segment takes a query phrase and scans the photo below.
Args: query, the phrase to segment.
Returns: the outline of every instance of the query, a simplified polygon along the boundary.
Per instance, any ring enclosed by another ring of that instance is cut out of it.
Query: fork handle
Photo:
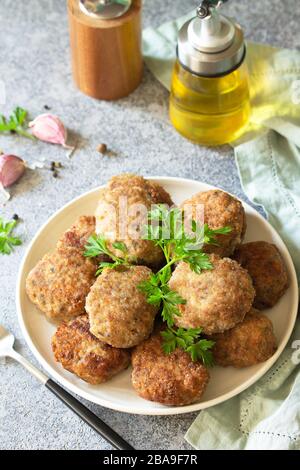
[[[53,393],[65,404],[82,419],[116,449],[121,450],[134,450],[134,448],[128,443],[97,416],[93,413],[79,401],[51,379],[49,379],[45,384],[48,389]]]
[[[120,436],[98,417],[87,408],[78,400],[49,378],[26,359],[16,351],[12,349],[9,354],[9,356],[17,361],[21,364],[44,385],[84,421],[106,440],[115,448],[119,450],[133,450],[135,449],[131,446]]]
[[[48,377],[41,371],[28,361],[28,360],[13,349],[9,352],[9,356],[18,362],[24,367],[35,377],[44,385],[45,385],[48,380]]]

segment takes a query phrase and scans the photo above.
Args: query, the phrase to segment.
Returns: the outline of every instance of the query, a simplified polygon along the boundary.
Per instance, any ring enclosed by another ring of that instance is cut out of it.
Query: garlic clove
[[[29,123],[29,126],[32,130],[33,135],[39,139],[46,142],[63,145],[66,141],[67,137],[67,133],[65,128],[61,120],[57,116],[50,114],[43,114],[38,116],[35,120]]]
[[[19,180],[25,171],[26,166],[24,161],[20,158],[14,155],[2,154],[0,157],[0,184],[3,188],[7,188]]]
[[[40,140],[50,143],[57,144],[61,145],[66,148],[73,148],[66,145],[67,137],[67,131],[64,125],[60,119],[56,116],[52,114],[42,114],[33,121],[29,123],[33,135]]]

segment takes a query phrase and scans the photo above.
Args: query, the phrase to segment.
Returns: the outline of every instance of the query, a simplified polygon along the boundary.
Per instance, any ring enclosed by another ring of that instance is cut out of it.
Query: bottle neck
[[[215,53],[223,51],[229,47],[233,43],[235,35],[235,25],[230,20],[223,16],[219,15],[217,10],[213,9],[210,16],[203,19],[197,17],[191,20],[188,29],[188,40],[192,47],[200,52]]]

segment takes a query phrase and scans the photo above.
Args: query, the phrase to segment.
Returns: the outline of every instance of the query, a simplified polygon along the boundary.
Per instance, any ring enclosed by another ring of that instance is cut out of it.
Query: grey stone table
[[[71,132],[71,140],[80,139],[80,147],[71,161],[67,160],[61,148],[14,137],[0,136],[0,148],[7,152],[14,153],[30,161],[44,158],[49,162],[55,160],[62,161],[65,167],[57,181],[48,170],[28,171],[21,181],[13,187],[11,200],[0,212],[6,219],[16,213],[25,221],[19,226],[25,243],[14,254],[0,259],[0,322],[7,326],[17,337],[17,349],[35,363],[21,335],[16,316],[15,299],[16,278],[21,259],[30,240],[37,230],[56,210],[76,196],[107,181],[111,176],[124,171],[134,172],[146,175],[164,175],[194,178],[223,188],[244,198],[235,165],[232,150],[228,147],[206,149],[190,143],[177,134],[168,121],[168,94],[146,69],[142,85],[130,97],[113,103],[99,102],[82,95],[73,85],[70,69],[67,15],[65,2],[58,0],[29,0],[25,2],[0,1],[1,71],[0,79],[6,90],[6,102],[0,109],[7,113],[17,105],[25,106],[33,117],[42,112],[46,104],[64,120]],[[0,368],[0,449],[110,449],[107,444],[19,366],[9,361]],[[300,14],[298,0],[268,0],[242,2],[233,0],[226,7],[228,14],[238,17],[248,37],[253,40],[288,47],[300,47]],[[189,449],[183,435],[197,415],[193,414],[170,417],[146,417],[123,414],[86,403],[94,411],[138,449]],[[154,26],[187,12],[198,3],[192,0],[144,0],[144,24]],[[104,142],[119,155],[115,157],[102,157],[94,150],[100,142]]]

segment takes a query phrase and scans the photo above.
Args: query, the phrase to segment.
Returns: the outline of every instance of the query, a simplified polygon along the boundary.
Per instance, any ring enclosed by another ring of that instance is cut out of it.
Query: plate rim
[[[238,395],[255,383],[268,372],[278,359],[284,350],[289,341],[295,326],[297,315],[299,299],[299,288],[296,272],[292,258],[285,243],[274,227],[254,208],[244,201],[235,195],[223,189],[204,182],[187,178],[164,176],[143,176],[147,179],[157,181],[164,185],[163,181],[176,182],[186,184],[193,183],[200,184],[209,190],[216,189],[226,192],[241,201],[245,207],[253,210],[260,219],[270,227],[271,231],[277,235],[283,244],[286,256],[289,261],[292,279],[291,284],[295,283],[296,287],[292,293],[293,317],[290,325],[285,334],[280,346],[272,357],[263,364],[262,368],[258,371],[241,385],[230,391],[216,398],[203,402],[177,407],[165,407],[151,410],[139,409],[133,410],[128,407],[114,403],[104,398],[100,397],[96,400],[90,393],[83,390],[56,372],[39,351],[31,338],[24,321],[21,304],[21,292],[24,267],[34,244],[48,224],[62,212],[77,201],[94,193],[106,186],[105,184],[90,190],[74,198],[52,214],[41,226],[32,239],[24,253],[18,272],[16,287],[16,302],[18,321],[24,338],[33,355],[50,376],[54,378],[61,385],[71,392],[90,402],[112,410],[135,415],[156,416],[177,415],[190,413],[203,410],[222,403]]]

